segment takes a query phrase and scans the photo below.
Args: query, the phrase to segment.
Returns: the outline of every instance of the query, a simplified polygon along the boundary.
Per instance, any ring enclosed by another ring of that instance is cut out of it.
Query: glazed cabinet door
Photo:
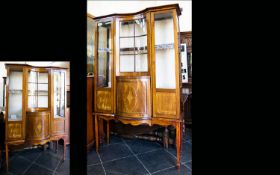
[[[66,108],[65,104],[66,94],[66,88],[65,82],[66,78],[65,74],[66,74],[64,70],[53,70],[52,77],[53,75],[53,81],[52,79],[53,87],[52,85],[53,95],[53,99],[52,106],[53,104],[52,119],[52,133],[53,135],[60,134],[64,134],[65,130],[65,112]]]
[[[97,22],[97,45],[96,49],[97,49],[95,61],[96,65],[95,66],[95,90],[96,88],[95,95],[95,112],[113,113],[114,109],[113,110],[114,94],[113,92],[114,86],[112,79],[113,75],[113,49],[114,27],[114,23],[112,19],[106,19]]]
[[[95,32],[96,24],[95,22],[92,18],[88,16],[87,19],[87,76],[93,76],[93,69],[94,59],[95,51],[94,47],[95,43],[94,44],[95,38]]]
[[[144,14],[130,17],[125,17],[116,19],[116,76],[127,76],[142,75],[149,76],[149,48],[148,50],[149,42],[149,35],[148,31],[149,26],[148,23],[149,19],[149,15],[142,15]]]
[[[24,98],[25,94],[24,90],[25,86],[24,85],[25,79],[24,74],[25,76],[24,69],[22,68],[8,68],[7,73],[8,77],[7,78],[7,84],[6,89],[7,87],[6,96],[7,100],[6,115],[6,141],[9,141],[24,140],[25,136],[24,132],[25,130],[24,123],[25,117],[25,113],[24,104],[25,100]]]
[[[39,71],[38,69],[29,69],[28,72],[28,83],[27,81],[28,96],[27,101],[28,99],[28,106],[27,106],[29,111],[40,110],[49,110],[49,74],[48,70],[44,69]]]
[[[179,118],[180,114],[180,90],[179,92],[180,87],[179,84],[180,64],[178,48],[178,24],[176,12],[175,10],[170,10],[166,11],[151,12],[152,39],[152,47],[153,69],[153,116],[156,117],[166,118],[170,118],[174,119]]]

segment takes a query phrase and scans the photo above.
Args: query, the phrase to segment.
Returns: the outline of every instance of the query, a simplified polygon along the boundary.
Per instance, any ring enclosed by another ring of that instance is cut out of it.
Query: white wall
[[[139,1],[88,1],[87,10],[87,12],[97,17],[114,13],[131,13],[140,11],[148,7],[158,6],[177,3],[179,4],[180,8],[183,8],[182,14],[179,18],[180,24],[180,31],[183,32],[188,31],[192,31],[192,2],[191,0],[187,1],[146,1],[140,0],[142,1],[137,0]]]
[[[66,80],[67,90],[69,89],[70,91],[70,62],[19,62],[13,61],[15,62],[0,62],[0,110],[2,106],[3,108],[3,76],[7,76],[7,71],[6,73],[5,65],[6,63],[23,64],[27,64],[35,66],[56,66],[61,67],[68,68],[66,74]]]

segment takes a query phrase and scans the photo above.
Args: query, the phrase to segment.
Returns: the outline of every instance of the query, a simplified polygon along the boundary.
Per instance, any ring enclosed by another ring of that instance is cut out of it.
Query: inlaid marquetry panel
[[[112,109],[112,97],[113,99],[111,92],[112,91],[102,90],[97,90],[97,94],[96,98],[97,104],[96,103],[97,107],[97,111],[111,111]]]
[[[57,118],[53,120],[53,134],[62,133],[64,133],[65,127],[65,123],[63,118]]]
[[[21,123],[17,123],[13,122],[14,123],[8,123],[8,134],[7,132],[8,139],[18,139],[22,137],[22,125]]]
[[[168,92],[156,92],[156,110],[155,108],[156,113],[156,117],[173,118],[172,114],[173,115],[176,115],[176,93],[174,92],[170,92],[166,91]]]
[[[50,118],[50,114],[46,112],[47,113],[43,112],[43,113],[38,112],[30,113],[27,113],[26,118],[26,139],[29,140],[41,140],[46,139],[48,138],[50,134],[49,130]]]
[[[130,117],[137,117],[150,116],[150,110],[151,106],[150,97],[150,83],[149,78],[138,78],[140,79],[134,78],[121,78],[123,79],[118,79],[117,84],[117,111],[118,115]]]

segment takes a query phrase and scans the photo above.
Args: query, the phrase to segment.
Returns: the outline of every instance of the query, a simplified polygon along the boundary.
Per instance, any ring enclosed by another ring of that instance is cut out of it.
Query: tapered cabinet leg
[[[107,144],[109,144],[110,130],[110,120],[107,120]]]
[[[9,166],[8,153],[8,143],[7,145],[6,143],[5,148],[6,152],[5,150],[6,156],[6,170],[8,173]]]
[[[176,125],[176,145],[177,159],[176,166],[178,170],[180,167],[181,158],[181,154],[182,138],[182,122],[178,122]]]
[[[99,137],[98,134],[99,136],[98,122],[98,117],[99,116],[95,115],[95,134],[96,148],[96,152],[100,151],[99,150]]]
[[[63,141],[64,145],[64,153],[63,151],[64,155],[63,159],[65,162],[66,158],[66,146],[65,137]]]

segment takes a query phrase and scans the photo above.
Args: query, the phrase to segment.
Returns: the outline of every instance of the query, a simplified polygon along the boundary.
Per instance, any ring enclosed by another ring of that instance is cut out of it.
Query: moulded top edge
[[[64,67],[50,66],[34,66],[27,64],[18,64],[6,63],[5,65],[6,69],[8,67],[14,67],[12,66],[17,67],[26,67],[35,68],[39,68],[54,69],[68,69]]]
[[[95,20],[109,17],[120,16],[130,16],[137,15],[143,13],[144,13],[155,10],[162,10],[160,9],[164,10],[166,8],[176,8],[177,14],[179,16],[181,15],[181,11],[179,5],[180,4],[168,4],[170,5],[157,6],[153,7],[149,7],[143,10],[137,12],[131,13],[115,13],[107,15],[105,15],[97,17],[92,18]]]

